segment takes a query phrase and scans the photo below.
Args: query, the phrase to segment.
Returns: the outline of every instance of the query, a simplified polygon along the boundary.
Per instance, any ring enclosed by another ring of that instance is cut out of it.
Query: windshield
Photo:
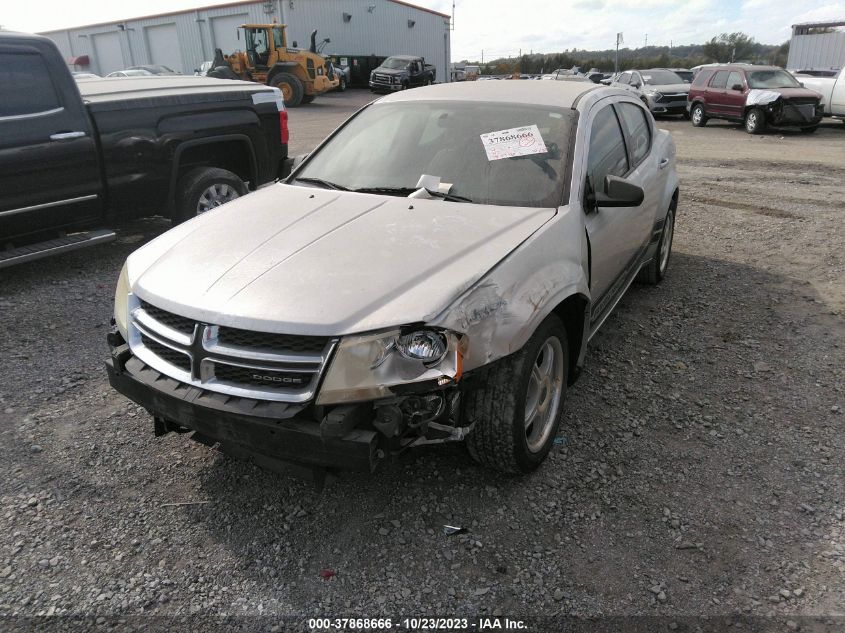
[[[452,183],[448,193],[479,204],[540,207],[558,207],[561,201],[571,135],[575,124],[575,114],[572,110],[517,104],[436,101],[378,103],[366,108],[338,131],[296,174],[296,180],[315,179],[341,188],[407,195],[415,190],[422,175],[439,177],[442,183]],[[523,155],[501,158],[497,156],[514,153]]]
[[[646,85],[663,85],[680,84],[685,82],[674,72],[663,70],[651,70],[649,71],[641,71],[641,74]]]
[[[688,83],[692,81],[693,77],[693,72],[690,70],[680,70],[676,71],[671,71],[675,74],[681,78],[684,82]]]
[[[801,87],[799,82],[790,74],[783,70],[775,70],[755,71],[747,72],[747,76],[749,87],[755,89],[797,88]]]
[[[406,59],[396,58],[387,58],[381,65],[381,67],[389,69],[394,69],[398,70],[405,69],[410,63],[410,61]]]

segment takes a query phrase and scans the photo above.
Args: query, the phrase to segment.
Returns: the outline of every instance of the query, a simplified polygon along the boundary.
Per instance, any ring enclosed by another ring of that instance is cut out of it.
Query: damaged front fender
[[[465,333],[469,342],[462,362],[464,370],[468,371],[502,358],[518,350],[525,344],[542,321],[567,298],[578,295],[589,301],[588,271],[589,267],[586,235],[578,212],[567,206],[561,208],[555,218],[510,254],[477,283],[462,294],[452,305],[431,321],[431,325]]]

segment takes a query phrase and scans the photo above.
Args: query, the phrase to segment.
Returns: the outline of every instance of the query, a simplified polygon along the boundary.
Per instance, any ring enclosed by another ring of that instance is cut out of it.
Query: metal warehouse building
[[[437,81],[449,81],[450,41],[450,16],[398,0],[267,0],[239,2],[43,33],[57,44],[69,64],[86,55],[90,65],[85,69],[102,75],[134,65],[162,64],[185,73],[191,73],[204,61],[213,59],[215,49],[220,48],[226,54],[243,47],[243,41],[238,39],[237,26],[246,23],[268,23],[275,20],[287,25],[288,45],[296,41],[300,48],[309,48],[311,30],[318,29],[318,41],[329,37],[331,41],[323,51],[323,55],[384,57],[397,54],[420,55],[437,68]]]

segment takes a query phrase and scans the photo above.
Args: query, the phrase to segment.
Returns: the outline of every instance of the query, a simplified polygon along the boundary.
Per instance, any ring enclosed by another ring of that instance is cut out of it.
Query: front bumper
[[[117,391],[147,409],[155,418],[199,433],[204,437],[262,455],[307,466],[336,468],[344,470],[371,472],[375,469],[380,454],[378,450],[379,434],[372,430],[354,428],[340,436],[328,435],[319,422],[300,416],[305,407],[238,398],[217,394],[187,385],[161,374],[130,354],[126,345],[114,349],[106,367],[110,384]]]
[[[775,127],[781,126],[792,127],[790,126],[807,127],[819,125],[823,117],[823,106],[811,104],[794,104],[787,101],[778,101],[766,108],[766,113],[767,123]]]
[[[370,89],[374,91],[385,92],[389,92],[398,91],[402,89],[402,84],[390,84],[379,82],[370,81],[369,84]]]
[[[647,98],[647,104],[652,114],[685,114],[688,110],[688,104],[686,100],[658,101],[651,98]]]

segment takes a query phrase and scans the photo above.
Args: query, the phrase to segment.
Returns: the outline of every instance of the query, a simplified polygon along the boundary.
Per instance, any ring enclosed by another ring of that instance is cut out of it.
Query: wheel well
[[[291,74],[298,78],[303,84],[304,89],[306,82],[310,81],[310,80],[300,64],[293,62],[281,62],[283,63],[278,63],[273,66],[267,76],[267,85],[271,85],[274,78],[280,73],[286,73]]]
[[[568,381],[571,385],[577,377],[578,371],[578,363],[584,343],[585,326],[588,320],[587,311],[589,303],[588,299],[581,295],[572,295],[556,306],[553,311],[563,322],[567,332],[569,352],[569,364]]]
[[[242,180],[249,183],[249,188],[254,191],[256,184],[253,175],[252,157],[247,144],[241,141],[232,140],[212,143],[194,145],[185,149],[180,155],[177,180],[190,170],[202,166],[223,168],[234,173]]]

